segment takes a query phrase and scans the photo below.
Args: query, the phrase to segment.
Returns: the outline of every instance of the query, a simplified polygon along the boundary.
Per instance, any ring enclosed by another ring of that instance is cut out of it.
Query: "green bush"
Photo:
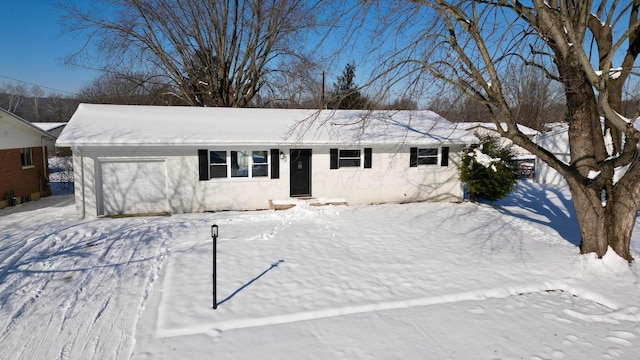
[[[505,197],[514,189],[517,180],[516,169],[512,164],[513,152],[510,146],[506,147],[500,145],[500,138],[493,136],[480,137],[480,143],[467,148],[463,151],[461,164],[459,168],[461,181],[466,184],[467,189],[470,201],[481,200],[495,201]]]

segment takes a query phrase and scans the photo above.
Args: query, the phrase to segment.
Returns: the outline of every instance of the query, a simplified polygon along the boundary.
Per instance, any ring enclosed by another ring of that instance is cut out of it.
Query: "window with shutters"
[[[372,164],[371,155],[372,157],[372,152],[371,148],[365,148],[363,152],[362,149],[330,149],[330,169],[347,168],[371,168]]]
[[[418,148],[417,161],[418,165],[436,165],[438,162],[438,148]]]
[[[346,150],[339,150],[338,167],[360,167],[361,163],[361,151],[358,149],[350,149]]]
[[[199,150],[200,166],[200,180],[206,180],[216,178],[262,178],[270,176],[275,179],[279,178],[278,153],[278,149],[269,150],[235,150],[231,151],[221,150],[210,151],[204,150]]]
[[[227,178],[227,160],[226,151],[210,151],[210,178]]]
[[[449,163],[449,147],[433,148],[423,148],[411,147],[410,150],[410,167],[415,167],[425,165],[437,165],[440,160],[440,166],[446,167]]]

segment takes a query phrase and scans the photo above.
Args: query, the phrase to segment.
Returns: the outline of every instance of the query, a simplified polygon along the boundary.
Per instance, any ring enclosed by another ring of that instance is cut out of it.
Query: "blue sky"
[[[59,24],[60,13],[55,8],[53,0],[15,0],[4,2],[0,14],[0,85],[23,83],[27,88],[31,88],[33,84],[39,85],[47,94],[54,91],[63,92],[64,96],[77,92],[82,86],[91,82],[98,75],[94,71],[64,65],[63,58],[81,46],[81,41],[68,34],[64,35]]]

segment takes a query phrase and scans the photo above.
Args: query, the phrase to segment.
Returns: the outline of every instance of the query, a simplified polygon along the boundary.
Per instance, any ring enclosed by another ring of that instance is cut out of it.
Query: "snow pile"
[[[72,197],[50,197],[0,211],[0,305],[0,359],[58,358],[69,359],[327,359],[331,358],[366,359],[426,358],[485,359],[636,358],[640,350],[640,290],[637,285],[640,270],[609,253],[601,260],[580,253],[575,241],[579,237],[566,188],[546,187],[523,181],[511,197],[491,205],[475,204],[424,203],[365,206],[310,206],[303,204],[284,211],[227,212],[137,218],[76,220]],[[211,224],[220,226],[217,241],[217,310],[213,309]],[[635,258],[640,250],[637,231],[632,242]]]
[[[600,260],[595,253],[586,254],[580,257],[583,268],[585,272],[596,275],[632,275],[632,270],[628,262],[615,253],[615,252],[610,246],[604,256]]]

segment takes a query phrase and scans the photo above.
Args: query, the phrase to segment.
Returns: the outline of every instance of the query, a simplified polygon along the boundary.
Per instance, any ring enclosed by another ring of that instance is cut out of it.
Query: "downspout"
[[[48,175],[47,157],[45,141],[45,136],[41,137],[41,144],[43,163],[43,177],[48,183],[49,179]],[[44,192],[42,181],[39,181],[39,186],[40,196],[43,197],[43,190]]]
[[[72,156],[74,160],[77,154],[79,158],[80,167],[80,171],[81,197],[81,215],[80,219],[84,219],[86,216],[85,195],[85,182],[84,165],[84,161],[82,153],[79,148],[75,147],[73,151]],[[76,175],[75,170],[75,160],[74,162],[74,197],[77,190],[75,186],[75,179]]]

